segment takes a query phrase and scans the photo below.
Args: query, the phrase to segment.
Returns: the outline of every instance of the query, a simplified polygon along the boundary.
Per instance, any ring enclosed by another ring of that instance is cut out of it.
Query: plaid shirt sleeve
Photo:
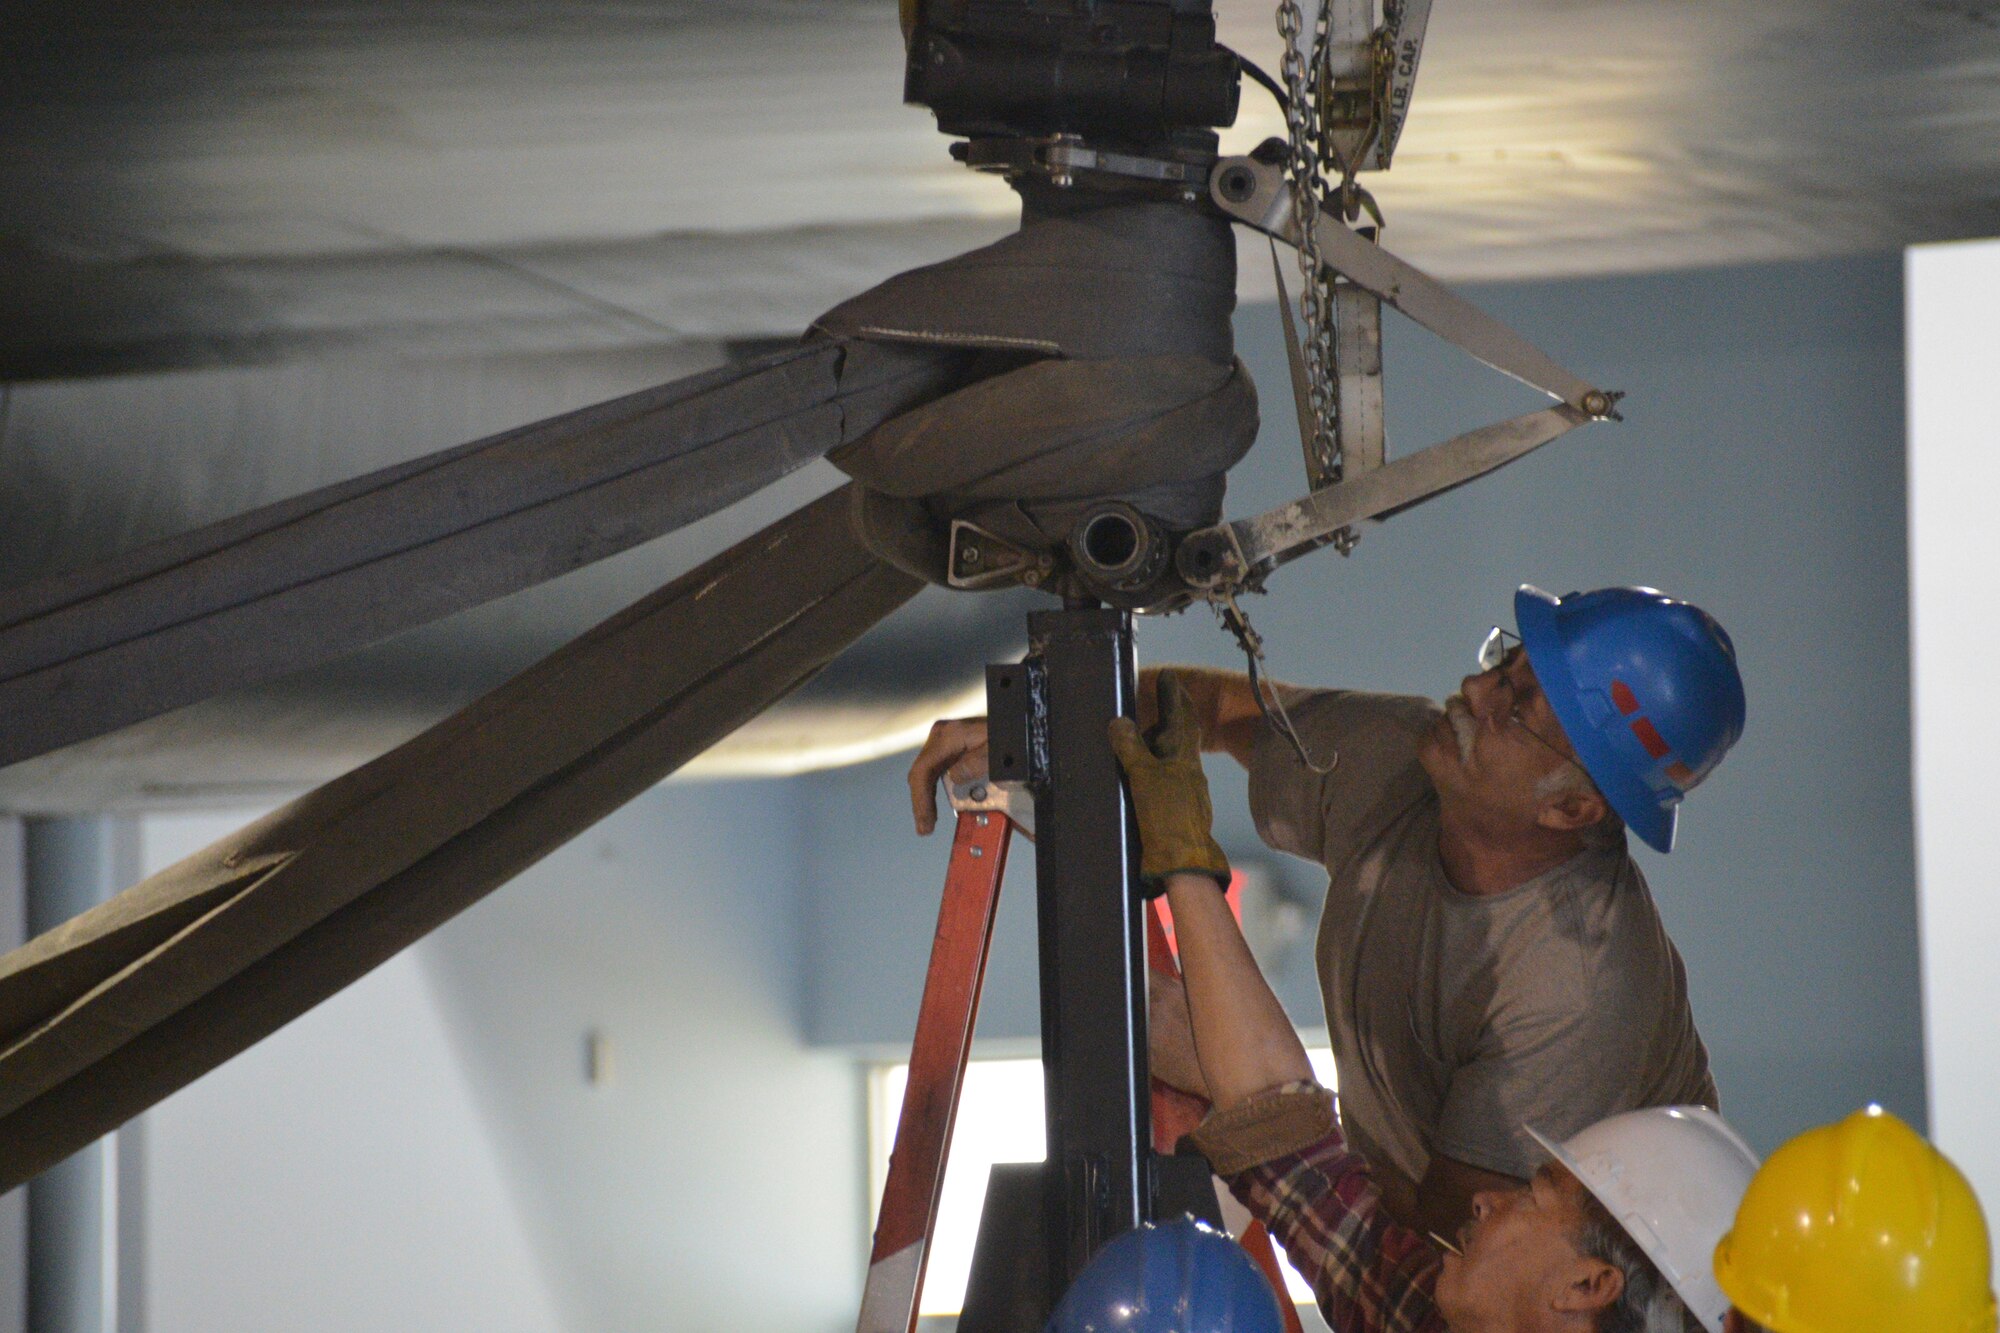
[[[1441,1263],[1437,1249],[1416,1232],[1391,1222],[1382,1211],[1379,1192],[1363,1159],[1349,1151],[1337,1130],[1317,1143],[1226,1177],[1234,1193],[1267,1227],[1313,1290],[1321,1312],[1336,1333],[1447,1333],[1433,1297]]]

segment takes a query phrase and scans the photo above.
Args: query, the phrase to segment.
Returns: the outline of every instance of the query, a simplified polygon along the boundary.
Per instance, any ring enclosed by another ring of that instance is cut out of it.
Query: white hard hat
[[[1698,1105],[1646,1109],[1607,1117],[1559,1145],[1528,1125],[1527,1133],[1587,1188],[1648,1257],[1704,1327],[1720,1332],[1730,1304],[1713,1277],[1712,1258],[1717,1244],[1731,1226],[1741,1200],[1759,1164],[1756,1155],[1716,1112]]]

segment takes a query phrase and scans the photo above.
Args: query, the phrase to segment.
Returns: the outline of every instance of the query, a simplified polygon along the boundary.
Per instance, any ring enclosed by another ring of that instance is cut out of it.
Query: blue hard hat
[[[1541,687],[1581,763],[1613,809],[1645,843],[1664,853],[1673,848],[1679,801],[1712,771],[1743,732],[1747,704],[1732,642],[1720,625],[1701,609],[1648,588],[1609,588],[1557,597],[1525,584],[1514,596],[1520,638]]]
[[[1224,1234],[1188,1217],[1178,1221],[1143,1225],[1108,1242],[1076,1278],[1053,1315],[1044,1333],[1280,1333],[1284,1325],[1272,1289],[1252,1260]]]

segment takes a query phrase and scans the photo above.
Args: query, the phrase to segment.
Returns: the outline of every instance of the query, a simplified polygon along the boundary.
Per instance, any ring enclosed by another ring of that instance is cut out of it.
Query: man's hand
[[[1170,674],[1184,687],[1192,705],[1202,752],[1225,752],[1248,768],[1264,724],[1257,697],[1243,673],[1188,666],[1146,667],[1139,673],[1136,711],[1141,729],[1150,729],[1157,723],[1156,690],[1159,677]]]
[[[950,782],[962,783],[985,777],[988,771],[988,729],[985,717],[941,720],[935,723],[909,770],[908,779],[917,834],[929,835],[937,823],[937,785],[941,777]]]
[[[1181,981],[1164,973],[1154,972],[1149,978],[1149,1073],[1170,1087],[1207,1099],[1209,1094],[1196,1051],[1185,989]]]
[[[1207,875],[1226,885],[1230,875],[1227,859],[1212,837],[1212,808],[1200,757],[1200,730],[1192,701],[1172,672],[1161,672],[1158,681],[1157,725],[1145,736],[1131,719],[1113,718],[1109,730],[1110,743],[1129,782],[1139,834],[1143,876],[1158,885],[1177,872]]]

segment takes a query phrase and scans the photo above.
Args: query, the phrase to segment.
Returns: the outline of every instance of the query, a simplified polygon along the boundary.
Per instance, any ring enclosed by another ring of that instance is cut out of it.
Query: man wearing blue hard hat
[[[1249,769],[1251,814],[1268,845],[1324,865],[1330,881],[1316,952],[1347,1140],[1370,1164],[1390,1214],[1422,1230],[1451,1234],[1480,1190],[1516,1185],[1536,1171],[1543,1154],[1518,1128],[1528,1122],[1561,1140],[1615,1113],[1651,1106],[1717,1104],[1706,1053],[1695,1027],[1683,968],[1627,848],[1626,829],[1660,852],[1672,849],[1680,801],[1713,770],[1744,728],[1745,700],[1730,638],[1703,610],[1645,588],[1610,588],[1558,597],[1524,586],[1513,599],[1518,635],[1496,628],[1480,646],[1478,668],[1442,706],[1424,698],[1268,685],[1264,701],[1241,673],[1174,668],[1191,698],[1202,750],[1227,752]],[[935,824],[935,781],[985,772],[984,720],[940,722],[909,772],[919,832]],[[1301,745],[1265,723],[1266,706],[1282,704]],[[1151,723],[1154,672],[1142,675],[1141,722]],[[1155,1007],[1181,1002],[1163,988]]]
[[[1177,1074],[1211,1100],[1211,1113],[1188,1138],[1276,1238],[1337,1333],[1727,1333],[1731,1302],[1711,1258],[1733,1219],[1740,1231],[1758,1159],[1719,1115],[1704,1106],[1654,1107],[1609,1116],[1560,1141],[1536,1128],[1527,1131],[1540,1159],[1530,1181],[1478,1193],[1470,1218],[1448,1235],[1425,1236],[1390,1219],[1368,1163],[1351,1151],[1285,1011],[1268,987],[1218,887],[1228,883],[1229,861],[1210,833],[1210,808],[1191,702],[1173,675],[1159,677],[1159,723],[1145,736],[1127,719],[1113,722],[1109,739],[1130,782],[1145,876],[1172,905],[1187,991],[1168,1049],[1190,1057]],[[1215,1236],[1182,1222],[1122,1235],[1103,1249],[1060,1302],[1048,1333],[1278,1333],[1278,1311],[1250,1263]]]

